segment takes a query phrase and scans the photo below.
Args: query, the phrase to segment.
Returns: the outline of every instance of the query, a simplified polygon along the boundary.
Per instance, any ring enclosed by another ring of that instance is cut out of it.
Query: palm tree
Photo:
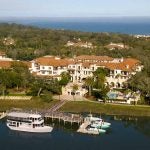
[[[85,85],[88,86],[88,92],[89,96],[91,96],[92,90],[92,88],[94,84],[94,78],[92,77],[87,77],[85,80]]]
[[[75,101],[75,96],[76,92],[78,89],[78,85],[77,84],[73,84],[72,88],[73,98]]]

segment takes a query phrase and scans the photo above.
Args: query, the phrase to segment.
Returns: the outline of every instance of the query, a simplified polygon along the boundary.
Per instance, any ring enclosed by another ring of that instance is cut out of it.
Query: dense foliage
[[[92,55],[90,54],[97,55],[107,55],[113,57],[131,57],[139,59],[143,63],[144,67],[143,72],[139,73],[133,78],[130,81],[130,87],[135,90],[139,90],[142,91],[143,95],[149,99],[150,91],[150,52],[150,39],[142,38],[136,38],[132,36],[124,34],[112,33],[91,33],[59,30],[41,29],[39,28],[27,26],[12,24],[0,24],[0,49],[6,52],[8,56],[14,59],[25,60],[31,60],[37,57],[49,54],[52,55],[58,55],[62,57],[73,57],[76,55],[87,54]],[[85,42],[92,42],[95,48],[91,49],[72,47],[66,47],[65,45],[69,40],[71,41],[75,38],[79,38]],[[104,46],[111,42],[115,42],[117,43],[121,42],[130,47],[129,49],[124,49],[120,50],[116,49],[111,51]],[[19,77],[17,83],[14,83],[19,85]],[[9,44],[10,40],[13,44]],[[15,72],[12,76],[16,76]],[[0,86],[3,87],[5,86]]]

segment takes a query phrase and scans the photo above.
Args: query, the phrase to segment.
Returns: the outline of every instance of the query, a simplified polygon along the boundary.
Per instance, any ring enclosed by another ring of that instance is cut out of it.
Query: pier
[[[60,102],[56,104],[52,107],[51,108],[44,111],[43,114],[44,118],[47,119],[52,119],[53,122],[54,119],[58,119],[59,121],[63,121],[65,125],[66,122],[70,122],[72,125],[72,123],[76,123],[81,124],[83,121],[83,117],[81,115],[77,114],[68,113],[60,112],[58,111],[60,107],[61,107],[68,101],[64,100],[61,100]]]
[[[81,133],[88,134],[98,135],[100,133],[97,131],[93,131],[87,130],[87,128],[90,124],[92,122],[86,121],[82,123],[77,131],[77,132]]]
[[[46,113],[44,116],[45,119],[52,119],[53,122],[54,119],[58,119],[60,122],[61,120],[65,123],[64,124],[67,122],[70,122],[72,125],[72,123],[76,123],[81,124],[83,121],[84,120],[82,116],[78,114],[65,113],[61,112],[48,112],[50,113]]]

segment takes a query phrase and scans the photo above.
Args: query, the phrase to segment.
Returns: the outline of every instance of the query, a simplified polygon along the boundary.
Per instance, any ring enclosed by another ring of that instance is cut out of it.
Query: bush
[[[42,92],[44,93],[40,96],[43,101],[48,103],[52,101],[53,100],[52,97],[52,93],[47,91],[44,91],[46,92]]]

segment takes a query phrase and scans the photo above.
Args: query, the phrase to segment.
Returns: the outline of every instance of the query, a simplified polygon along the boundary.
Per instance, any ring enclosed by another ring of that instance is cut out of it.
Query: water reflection
[[[43,134],[31,133],[12,131],[7,128],[4,120],[0,121],[0,149],[5,150],[36,150],[48,149],[57,150],[81,150],[79,149],[86,150],[94,150],[103,149],[108,150],[112,149],[119,150],[134,150],[132,149],[141,150],[149,150],[150,144],[150,118],[144,117],[136,117],[116,116],[103,116],[101,117],[112,124],[111,129],[105,134],[99,136],[95,135],[95,136],[85,134],[77,133],[76,131],[79,126],[78,124],[73,124],[61,122],[54,120],[52,123],[52,120],[47,120],[47,123],[54,125],[54,130],[50,133]]]
[[[149,137],[150,137],[150,117],[133,117],[129,116],[131,117],[127,116],[113,116],[114,120],[123,122],[125,128],[132,127],[143,134]]]

